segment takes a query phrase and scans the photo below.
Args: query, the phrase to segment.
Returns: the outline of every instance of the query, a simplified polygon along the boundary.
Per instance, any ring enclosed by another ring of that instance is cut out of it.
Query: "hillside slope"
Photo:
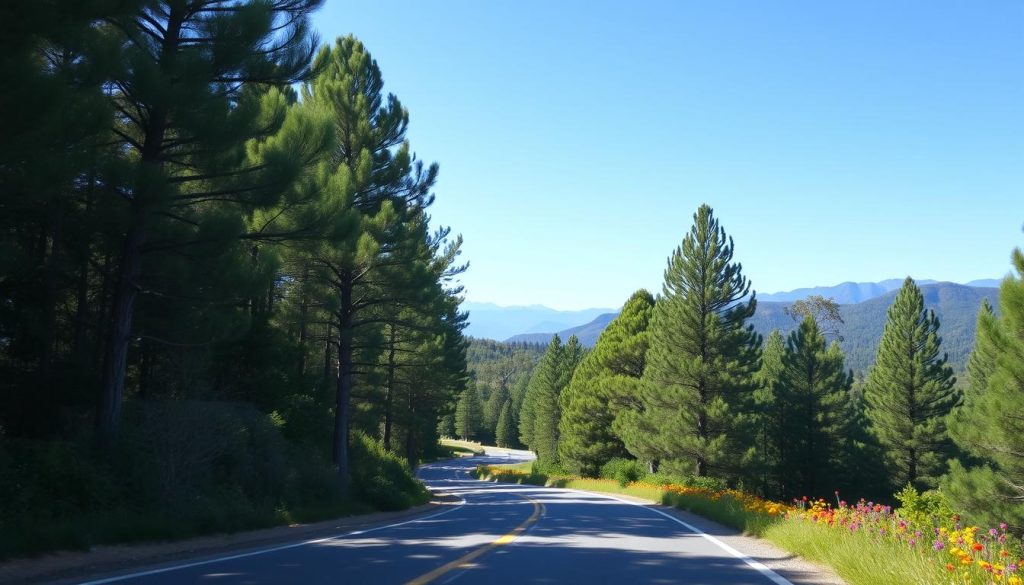
[[[993,305],[997,303],[998,289],[989,287],[975,287],[951,283],[934,283],[921,286],[927,308],[934,310],[940,320],[944,351],[949,354],[950,362],[956,372],[963,371],[974,340],[976,316],[983,298],[988,298]],[[839,333],[844,339],[841,344],[847,357],[847,367],[863,372],[873,363],[877,346],[885,324],[887,311],[898,291],[894,289],[860,303],[844,304],[840,307],[844,322]],[[765,335],[778,328],[786,335],[797,325],[784,311],[791,303],[759,300],[756,313],[750,322],[760,334]],[[585,346],[592,347],[603,329],[618,314],[606,312],[587,324],[558,331],[563,340],[574,333]],[[553,333],[531,333],[510,337],[508,341],[546,343]]]

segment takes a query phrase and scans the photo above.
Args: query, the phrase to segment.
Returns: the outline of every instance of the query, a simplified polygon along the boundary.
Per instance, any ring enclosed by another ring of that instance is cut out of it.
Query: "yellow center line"
[[[467,568],[471,562],[497,547],[511,543],[539,519],[543,511],[543,505],[538,502],[524,496],[519,496],[531,502],[534,507],[533,513],[526,520],[511,531],[492,542],[482,546],[461,557],[407,582],[405,585],[425,585],[454,570]]]

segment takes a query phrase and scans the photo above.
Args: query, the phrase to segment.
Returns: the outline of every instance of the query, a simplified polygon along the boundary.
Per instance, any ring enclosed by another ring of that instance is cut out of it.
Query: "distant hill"
[[[574,311],[561,311],[540,305],[505,307],[489,303],[463,302],[461,309],[469,311],[469,323],[466,333],[472,337],[499,340],[518,334],[561,330],[586,324],[603,314],[616,311],[610,308],[597,308]],[[544,342],[550,339],[549,333]]]
[[[777,302],[790,302],[816,295],[834,299],[838,304],[853,304],[879,297],[891,291],[899,289],[904,279],[889,279],[878,282],[870,282],[862,283],[846,282],[832,286],[810,287],[775,293],[758,294],[758,301]],[[937,283],[932,280],[917,280],[919,286]]]
[[[949,354],[951,366],[958,372],[965,370],[967,358],[973,346],[977,313],[984,298],[988,298],[993,305],[997,303],[998,289],[990,287],[977,287],[948,283],[936,283],[921,286],[927,308],[934,310],[940,321],[940,332],[943,342],[943,350]],[[841,345],[847,357],[847,367],[864,372],[874,361],[877,346],[885,324],[887,311],[898,292],[894,289],[882,295],[859,303],[842,305],[840,309],[845,323],[840,327],[840,334],[844,339]],[[759,300],[757,312],[751,321],[757,331],[766,336],[772,329],[780,329],[785,334],[795,328],[795,322],[783,312],[790,303],[763,302]]]
[[[596,343],[598,337],[605,328],[618,314],[617,312],[603,313],[589,323],[575,327],[563,330],[558,333],[563,342],[575,334],[582,344],[587,347],[593,347]],[[517,335],[509,338],[505,342],[522,342],[547,344],[551,339],[553,333],[529,333]]]
[[[987,297],[994,306],[997,302],[998,288],[971,286],[942,282],[921,285],[926,307],[935,311],[941,323],[940,334],[943,339],[943,350],[949,354],[951,364],[955,371],[963,371],[974,340],[976,316],[982,300]],[[898,291],[891,289],[879,295],[858,303],[843,304],[840,308],[845,323],[839,330],[844,340],[841,344],[847,357],[847,367],[863,372],[873,363],[877,346],[885,324],[887,311]],[[761,300],[759,295],[757,312],[750,322],[762,336],[775,329],[780,329],[785,335],[797,325],[783,310],[792,303]],[[585,325],[558,331],[563,340],[574,333],[587,347],[593,347],[600,333],[617,314],[610,313],[601,315]],[[534,334],[512,336],[509,340],[547,343],[552,333]],[[874,283],[880,286],[888,286],[888,283]],[[981,281],[986,283],[999,281]]]

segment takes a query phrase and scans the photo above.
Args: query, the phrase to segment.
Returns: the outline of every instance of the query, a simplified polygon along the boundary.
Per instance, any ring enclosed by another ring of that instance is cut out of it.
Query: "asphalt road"
[[[709,535],[695,534],[695,529],[655,509],[604,496],[568,490],[478,482],[467,475],[477,463],[505,463],[524,459],[524,453],[489,454],[485,456],[422,466],[420,476],[430,488],[458,496],[464,503],[445,507],[440,512],[395,524],[328,538],[197,560],[91,581],[90,585],[105,583],[146,584],[267,584],[274,583],[333,584],[368,584],[485,583],[489,584],[566,583],[667,584],[789,585],[786,580]]]

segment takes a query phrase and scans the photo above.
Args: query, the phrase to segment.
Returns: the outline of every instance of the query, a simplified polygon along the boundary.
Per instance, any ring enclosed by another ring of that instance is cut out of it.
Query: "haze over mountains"
[[[561,311],[540,305],[503,307],[490,303],[463,302],[462,309],[470,311],[470,323],[467,330],[468,335],[479,338],[502,340],[520,334],[554,332],[590,322],[602,314],[609,313],[617,314],[618,308],[598,308],[573,311]],[[546,338],[550,339],[552,333],[546,333]]]
[[[887,310],[902,283],[902,279],[892,279],[874,283],[843,283],[829,287],[814,287],[758,296],[758,310],[750,323],[764,336],[776,328],[788,333],[797,324],[783,311],[791,302],[812,295],[831,297],[841,304],[841,312],[845,323],[840,327],[841,343],[847,356],[847,367],[863,372],[871,365],[885,322]],[[469,334],[478,337],[538,343],[547,343],[556,331],[563,339],[575,334],[585,346],[593,346],[601,332],[617,314],[618,310],[594,309],[582,311],[562,312],[540,306],[503,308],[495,305],[467,303],[470,314]],[[949,353],[951,365],[958,371],[962,371],[973,344],[976,318],[982,299],[987,298],[996,305],[999,279],[984,279],[962,284],[924,280],[917,281],[924,294],[926,306],[935,311],[940,320],[944,351]],[[482,331],[505,332],[514,330],[518,326],[518,333],[504,336],[488,335]],[[560,328],[545,326],[559,322],[568,324]],[[532,324],[523,328],[525,322]]]
[[[832,286],[801,288],[789,291],[765,294],[758,293],[758,301],[789,302],[806,298],[812,295],[817,295],[833,298],[838,304],[853,304],[879,297],[891,291],[898,290],[901,286],[904,279],[889,279],[878,282],[857,283],[847,282]],[[965,286],[988,288],[998,288],[1000,280],[996,279],[981,279],[964,283]],[[916,281],[919,286],[936,284],[940,281],[924,279]]]

